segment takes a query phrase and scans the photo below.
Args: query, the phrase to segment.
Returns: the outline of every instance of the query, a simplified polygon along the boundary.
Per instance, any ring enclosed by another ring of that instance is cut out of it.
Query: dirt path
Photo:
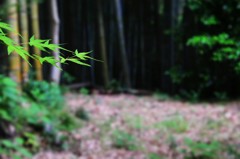
[[[44,153],[46,159],[50,159],[52,154],[55,158],[64,159],[62,158],[97,159],[156,159],[160,158],[173,159],[181,159],[185,155],[180,151],[194,151],[190,148],[186,146],[185,139],[190,139],[193,141],[199,141],[211,144],[212,140],[227,144],[236,145],[240,144],[240,107],[237,102],[223,105],[219,104],[193,104],[181,102],[167,101],[158,101],[151,97],[137,97],[129,95],[105,96],[100,95],[88,96],[70,94],[66,96],[68,105],[71,111],[75,112],[80,108],[86,110],[90,117],[90,121],[84,123],[82,128],[73,133],[75,140],[71,153],[56,154],[48,153]],[[230,158],[224,151],[220,154],[226,158]]]

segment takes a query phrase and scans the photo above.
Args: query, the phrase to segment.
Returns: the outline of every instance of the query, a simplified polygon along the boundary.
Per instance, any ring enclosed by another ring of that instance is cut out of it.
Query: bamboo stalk
[[[87,1],[87,7],[86,7],[89,12],[89,14],[87,14],[88,27],[87,28],[88,42],[88,48],[91,50],[95,50],[95,33],[94,24],[95,24],[93,20],[91,19],[91,15],[92,16],[94,12],[93,10],[94,8],[91,2],[92,1]],[[95,61],[93,60],[90,61],[91,67],[91,73],[90,71],[91,81],[94,86],[96,84],[95,69]],[[93,51],[91,55],[94,57],[94,53]]]
[[[18,25],[18,21],[17,4],[17,0],[9,0],[7,1],[9,6],[8,11],[9,14],[8,19],[9,24],[11,25],[14,31],[9,33],[10,38],[11,38],[17,43],[15,44],[19,44],[18,32],[19,30]],[[20,59],[19,55],[15,52],[13,52],[10,56],[10,71],[9,73],[10,77],[20,85],[21,83],[21,74],[20,63]]]
[[[53,44],[59,44],[59,40],[60,26],[60,20],[58,11],[57,0],[51,0],[49,1],[50,5],[50,9],[51,25],[51,36]],[[50,77],[52,81],[59,84],[60,83],[60,79],[61,73],[60,69],[58,69],[61,67],[60,63],[55,64],[59,67],[59,68],[57,68],[54,66],[51,67],[51,73]],[[53,55],[56,60],[60,60],[59,57],[59,49],[57,49],[53,51]]]
[[[28,26],[27,9],[27,4],[26,0],[19,0],[20,8],[20,19],[21,17],[20,26],[20,32],[23,37],[22,40],[23,46],[26,51],[29,52],[29,48],[27,42],[28,44],[29,35],[28,30]],[[22,79],[24,83],[28,81],[29,80],[28,76],[29,70],[29,64],[24,60],[22,60],[22,78],[24,79]],[[27,57],[26,57],[27,59],[29,58]]]
[[[109,83],[109,77],[108,68],[108,64],[106,52],[107,52],[106,47],[106,41],[104,27],[104,23],[102,11],[101,1],[99,0],[97,0],[98,10],[98,17],[99,31],[99,35],[100,33],[99,37],[101,52],[101,57],[104,62],[103,65],[103,72],[104,86],[107,87]]]
[[[123,69],[125,84],[126,88],[129,89],[131,88],[131,83],[130,79],[129,66],[127,56],[125,40],[124,33],[124,29],[122,16],[121,0],[116,0],[114,1],[115,3],[116,15],[118,31],[118,35],[120,46],[119,48],[120,50],[122,61]]]
[[[40,37],[39,19],[38,12],[38,3],[36,1],[32,1],[31,4],[31,14],[32,26],[32,30],[35,37],[35,38],[39,39]],[[36,72],[36,79],[40,81],[43,79],[42,74],[42,66],[39,61],[40,60],[36,60],[34,61]],[[41,51],[35,47],[34,48],[34,54],[35,54],[39,56],[41,56]]]

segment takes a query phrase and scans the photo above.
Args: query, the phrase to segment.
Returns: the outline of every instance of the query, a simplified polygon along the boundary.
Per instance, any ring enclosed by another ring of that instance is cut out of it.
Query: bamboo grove
[[[219,93],[240,94],[235,88],[239,80],[240,65],[238,61],[239,57],[238,36],[239,32],[238,27],[239,0],[234,0],[230,1],[216,0],[209,1],[197,0],[89,0],[75,0],[71,1],[59,0],[42,0],[39,4],[32,0],[30,4],[23,0],[19,0],[17,9],[14,7],[7,7],[10,13],[8,19],[14,30],[18,30],[24,38],[20,38],[19,44],[25,44],[27,36],[32,35],[37,39],[51,39],[54,44],[63,44],[67,50],[80,50],[86,52],[92,51],[90,56],[105,62],[101,63],[91,60],[90,63],[91,67],[80,67],[75,63],[60,66],[58,62],[56,65],[66,71],[60,74],[58,70],[48,65],[40,65],[37,59],[30,61],[33,65],[34,71],[38,79],[45,79],[66,84],[72,84],[87,83],[95,87],[117,87],[149,90],[155,91],[158,90],[174,94],[182,94],[185,96],[214,96]],[[60,60],[63,57],[73,56],[71,52],[60,49],[62,57],[57,55],[58,50],[52,52],[56,60]],[[23,75],[22,73],[21,81],[27,80],[28,65],[21,61]],[[24,48],[35,53],[39,58],[41,50],[35,48]],[[17,71],[9,71],[17,77],[18,77]],[[17,69],[16,65],[10,65],[12,70]],[[17,57],[11,56],[13,60],[20,61]],[[41,58],[49,55],[46,53],[42,53]],[[1,51],[0,56],[4,57],[4,51]],[[16,34],[12,34],[12,39],[16,38]],[[1,61],[2,65],[6,66],[5,61]],[[3,72],[5,67],[0,67]],[[229,78],[234,82],[228,82]],[[13,0],[5,1],[9,3]],[[28,46],[22,45],[23,48]]]
[[[36,76],[36,80],[42,80],[42,63],[48,63],[59,70],[61,70],[60,64],[68,64],[66,63],[71,62],[82,65],[89,66],[91,65],[84,63],[87,59],[94,59],[87,55],[91,52],[83,52],[81,53],[76,50],[74,52],[61,47],[55,40],[55,44],[50,43],[50,40],[43,40],[39,39],[40,37],[39,23],[38,14],[38,1],[33,1],[28,5],[31,6],[32,12],[31,17],[33,25],[32,31],[34,35],[29,40],[29,34],[27,12],[27,1],[22,1],[11,0],[7,1],[8,11],[8,23],[4,22],[0,22],[0,40],[2,44],[6,47],[7,52],[9,56],[9,74],[12,79],[19,84],[19,88],[23,83],[28,81],[29,71],[29,67],[33,65],[29,61],[34,61]],[[61,55],[61,51],[65,50],[73,55],[66,58]],[[49,55],[42,57],[40,52],[44,52]],[[51,52],[58,53],[58,57],[51,55]],[[29,52],[31,46],[33,49],[33,53]],[[18,6],[20,7],[19,11],[17,10]],[[18,17],[22,17],[19,20]]]
[[[60,33],[60,39],[61,43],[66,43],[65,47],[71,50],[75,48],[79,50],[86,51],[93,50],[92,56],[106,62],[102,63],[91,62],[91,68],[79,67],[73,63],[62,67],[74,78],[74,83],[92,83],[90,84],[97,87],[100,86],[113,85],[116,83],[124,88],[130,88],[154,90],[159,89],[170,92],[173,88],[170,77],[164,73],[175,64],[176,58],[175,52],[177,51],[176,37],[172,31],[177,27],[179,22],[177,17],[182,16],[184,5],[184,0],[143,0],[139,1],[117,0],[87,0],[89,1],[81,0],[69,1],[59,0]],[[49,38],[48,24],[43,22],[50,20],[46,16],[50,13],[49,12],[40,12],[40,20],[42,24],[42,35]],[[41,3],[39,8],[45,8],[49,5],[46,3]],[[62,81],[66,83],[68,82],[63,76]]]
[[[105,0],[77,0],[69,2],[62,0],[59,1],[59,15],[61,20],[60,37],[62,43],[67,42],[66,46],[69,50],[76,48],[84,51],[93,50],[92,56],[98,59],[103,59],[107,62],[106,66],[92,61],[91,68],[79,67],[73,64],[64,66],[64,69],[75,78],[74,83],[89,82],[95,86],[103,86],[106,80],[113,85],[119,85],[138,89],[157,90],[174,94],[181,94],[186,97],[191,96],[205,96],[203,97],[215,96],[219,93],[229,93],[230,96],[239,94],[240,92],[235,89],[239,79],[239,74],[235,71],[238,59],[236,47],[229,43],[223,44],[221,41],[233,39],[237,45],[239,31],[237,26],[239,9],[236,9],[240,2],[236,0],[231,1],[215,0],[210,1],[196,0]],[[195,42],[195,46],[187,42],[196,35],[204,35],[205,37]],[[41,13],[42,22],[45,22],[48,12]],[[42,28],[44,36],[48,37],[48,32],[44,32],[48,26],[44,25]],[[236,55],[234,59],[226,59],[226,54]],[[215,53],[219,46],[231,47],[227,49],[222,49]],[[41,7],[45,8],[47,4],[42,2]],[[215,54],[220,60],[216,61]],[[232,82],[228,82],[229,78],[224,77],[230,77]]]

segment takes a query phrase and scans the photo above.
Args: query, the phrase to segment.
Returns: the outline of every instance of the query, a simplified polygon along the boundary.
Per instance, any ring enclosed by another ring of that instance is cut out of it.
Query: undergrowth
[[[25,91],[21,92],[17,89],[17,85],[14,81],[7,77],[0,75],[0,152],[0,156],[5,156],[11,158],[30,158],[33,154],[41,149],[45,149],[50,147],[62,148],[67,142],[67,136],[62,132],[68,132],[81,125],[81,121],[67,111],[64,105],[64,98],[59,87],[57,85],[45,82],[30,81],[25,87]]]

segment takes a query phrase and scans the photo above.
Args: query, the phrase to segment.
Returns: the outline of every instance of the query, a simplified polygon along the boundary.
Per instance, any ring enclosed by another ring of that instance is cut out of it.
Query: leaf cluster
[[[185,4],[183,21],[178,32],[183,32],[181,44],[184,44],[179,47],[180,56],[177,52],[176,55],[175,64],[165,74],[170,77],[173,85],[174,94],[175,92],[182,98],[193,100],[199,99],[210,100],[216,100],[216,92],[225,92],[226,96],[233,98],[237,98],[240,94],[239,90],[234,88],[239,87],[240,61],[239,63],[240,55],[240,40],[239,36],[240,30],[239,22],[240,6],[240,0],[234,0],[228,1],[220,0],[187,0]]]
[[[198,23],[201,27],[197,34],[192,37],[188,39],[187,44],[189,46],[195,47],[200,54],[211,54],[211,58],[213,61],[222,63],[227,61],[234,64],[231,65],[237,73],[239,73],[240,67],[239,61],[240,57],[240,53],[239,32],[239,26],[235,25],[238,20],[238,18],[234,15],[240,13],[240,2],[236,0],[229,2],[221,1],[223,0],[217,1],[215,0],[211,1],[191,0],[187,0],[187,6],[192,10],[193,14],[197,16]],[[212,7],[218,7],[219,11],[216,10]]]
[[[0,22],[0,42],[7,46],[8,54],[9,55],[13,54],[11,53],[16,53],[22,58],[30,64],[29,62],[29,58],[31,58],[35,60],[38,60],[41,64],[46,63],[48,63],[60,69],[62,69],[57,66],[57,63],[66,64],[69,62],[75,63],[80,65],[89,66],[90,68],[90,65],[84,62],[89,59],[96,60],[88,55],[92,52],[79,52],[78,50],[72,51],[69,50],[64,48],[59,45],[50,43],[50,40],[47,40],[37,39],[33,36],[30,38],[28,43],[26,44],[30,46],[30,47],[34,47],[37,48],[42,51],[45,52],[49,53],[51,55],[44,57],[42,57],[36,54],[31,54],[24,49],[24,47],[16,43],[14,40],[7,36],[7,32],[12,32],[10,33],[16,34],[20,37],[22,36],[13,30],[9,24],[2,22]],[[71,52],[72,56],[66,58],[62,56],[60,56],[60,60],[55,59],[50,53],[51,52],[59,52],[61,55],[61,51]]]

